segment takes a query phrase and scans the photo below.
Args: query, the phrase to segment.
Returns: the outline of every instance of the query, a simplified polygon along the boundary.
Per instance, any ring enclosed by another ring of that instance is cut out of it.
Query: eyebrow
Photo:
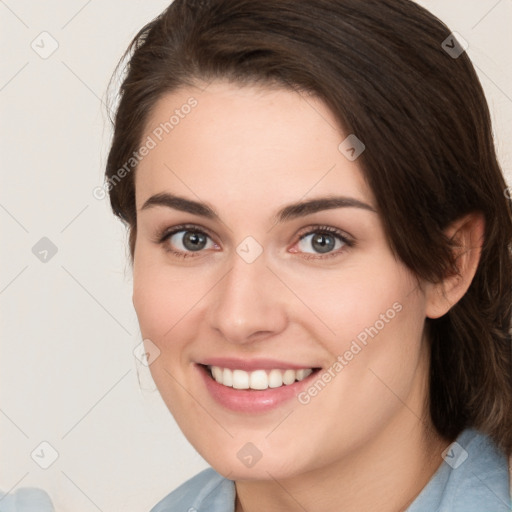
[[[321,211],[338,208],[359,208],[376,213],[376,210],[371,206],[357,199],[343,196],[328,196],[299,202],[288,205],[280,209],[274,217],[275,223],[280,223],[298,218]],[[152,196],[146,200],[140,210],[146,210],[156,206],[166,207],[204,217],[208,219],[220,221],[220,217],[216,211],[207,204],[192,200],[168,193],[159,193]]]

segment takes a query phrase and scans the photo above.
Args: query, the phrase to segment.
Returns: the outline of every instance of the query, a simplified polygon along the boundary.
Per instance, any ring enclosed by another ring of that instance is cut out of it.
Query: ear
[[[480,213],[471,213],[454,222],[444,233],[455,243],[454,249],[456,260],[457,273],[446,277],[440,283],[428,283],[427,288],[427,301],[426,316],[430,318],[439,318],[448,312],[466,293],[473,279],[480,260],[482,245],[484,241],[485,227],[484,215]]]

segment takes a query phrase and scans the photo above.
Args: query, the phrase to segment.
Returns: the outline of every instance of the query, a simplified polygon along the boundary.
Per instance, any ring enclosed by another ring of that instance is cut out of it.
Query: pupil
[[[320,234],[316,236],[312,239],[314,249],[319,252],[324,253],[328,252],[333,249],[335,244],[334,239],[331,235]]]
[[[191,232],[187,232],[183,238],[183,244],[188,250],[195,251],[202,249],[206,244],[206,237],[204,234]]]

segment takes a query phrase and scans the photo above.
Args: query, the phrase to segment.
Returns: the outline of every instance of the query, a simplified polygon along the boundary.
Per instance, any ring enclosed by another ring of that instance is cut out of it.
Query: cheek
[[[384,418],[388,418],[403,405],[401,400],[410,395],[415,383],[426,370],[424,345],[422,337],[424,320],[422,295],[412,292],[406,286],[394,288],[393,293],[381,294],[376,291],[369,297],[364,305],[347,307],[345,322],[338,322],[339,331],[344,333],[332,344],[330,352],[341,357],[342,368],[338,374],[332,392],[343,399],[345,412],[355,418],[366,418],[377,425]]]
[[[158,281],[152,278],[147,271],[134,276],[133,301],[141,331],[142,336],[149,339],[158,344],[160,340],[176,321],[172,312],[175,310],[169,301],[172,300],[172,296],[165,287],[158,285]]]
[[[189,279],[184,278],[182,270],[171,270],[166,265],[140,257],[133,270],[133,302],[143,339],[149,339],[160,351],[158,356],[149,367],[152,377],[162,397],[172,414],[182,418],[187,416],[182,412],[195,407],[190,402],[190,398],[179,384],[185,382],[187,342],[195,337],[194,325],[189,320],[197,308],[198,296],[198,286],[193,277]]]
[[[133,301],[143,338],[150,338],[160,349],[164,353],[177,350],[186,340],[193,337],[193,329],[197,326],[197,322],[190,322],[204,306],[203,298],[210,287],[210,280],[205,273],[192,268],[173,268],[152,255],[145,258],[141,250],[141,257],[134,263],[133,276]]]
[[[403,317],[408,316],[421,306],[413,301],[415,295],[415,279],[402,267],[391,260],[382,259],[372,264],[361,263],[342,270],[325,274],[318,274],[312,279],[297,281],[294,289],[297,294],[315,315],[315,319],[308,324],[315,332],[315,338],[324,340],[331,345],[329,353],[336,349],[337,354],[347,349],[353,339],[359,339],[364,346],[364,341],[376,337],[380,337],[386,332],[396,331],[409,326],[403,322]]]
[[[405,268],[390,260],[380,259],[378,265],[366,265],[362,268],[353,267],[338,275],[323,279],[316,279],[314,283],[303,283],[300,294],[316,316],[302,324],[318,342],[322,344],[331,356],[332,396],[325,395],[326,404],[335,397],[343,397],[344,406],[355,418],[362,414],[361,405],[379,415],[388,414],[398,403],[394,394],[405,396],[411,386],[423,357],[422,338],[425,304],[423,295],[418,291],[416,280]],[[326,325],[331,333],[326,335]]]
[[[164,352],[164,340],[170,336],[174,327],[185,313],[184,309],[186,292],[178,281],[172,279],[164,272],[160,265],[140,256],[134,265],[133,278],[133,302],[143,338],[150,339]]]
[[[153,251],[148,248],[143,236],[139,235],[135,248],[133,268],[133,302],[143,338],[158,340],[173,323],[173,309],[169,307],[169,300],[173,298],[168,286],[163,286],[161,266]]]

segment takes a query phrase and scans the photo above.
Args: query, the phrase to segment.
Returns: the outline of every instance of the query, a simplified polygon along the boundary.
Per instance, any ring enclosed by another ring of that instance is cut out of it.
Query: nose
[[[224,340],[234,344],[249,344],[269,338],[283,331],[286,327],[288,320],[285,299],[285,291],[283,286],[267,266],[264,253],[255,261],[249,264],[237,254],[233,255],[231,269],[215,287],[210,296],[207,318],[211,328],[221,335]]]

